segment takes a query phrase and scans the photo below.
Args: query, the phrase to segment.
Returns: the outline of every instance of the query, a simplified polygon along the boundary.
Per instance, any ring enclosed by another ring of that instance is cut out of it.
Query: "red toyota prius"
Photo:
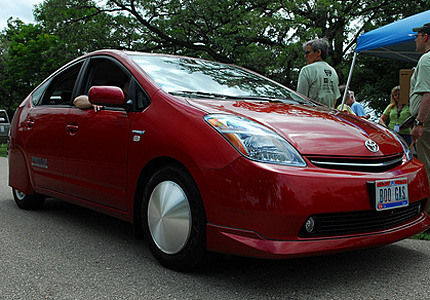
[[[177,270],[186,270],[202,265],[214,252],[245,256],[276,259],[326,254],[385,245],[419,233],[430,227],[430,217],[425,211],[429,201],[429,187],[425,169],[396,135],[383,127],[348,114],[316,104],[282,85],[243,68],[205,60],[176,56],[109,50],[101,50],[75,59],[43,81],[19,106],[12,121],[8,146],[9,168],[9,182],[17,205],[24,209],[38,209],[48,196],[87,207],[132,223],[138,236],[144,236],[153,255],[164,266]],[[104,106],[102,110],[82,109],[73,105],[73,99],[79,95],[86,95],[91,103]]]

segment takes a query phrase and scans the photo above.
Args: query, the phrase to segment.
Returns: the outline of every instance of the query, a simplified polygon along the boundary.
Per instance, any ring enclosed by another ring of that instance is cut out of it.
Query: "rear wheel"
[[[37,194],[26,194],[16,189],[12,188],[12,192],[14,199],[16,203],[21,209],[30,210],[38,209],[42,207],[44,202],[45,198],[43,195]]]
[[[170,165],[157,170],[150,179],[145,189],[141,210],[142,225],[144,234],[151,252],[158,261],[164,266],[174,270],[183,271],[198,267],[206,262],[208,255],[206,248],[206,218],[201,198],[196,185],[189,173],[180,166]]]

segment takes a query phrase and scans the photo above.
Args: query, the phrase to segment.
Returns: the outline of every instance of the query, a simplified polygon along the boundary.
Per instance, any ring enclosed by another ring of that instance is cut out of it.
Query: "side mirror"
[[[94,86],[90,88],[88,96],[89,100],[92,104],[107,106],[125,107],[126,106],[124,93],[121,88],[114,86]]]

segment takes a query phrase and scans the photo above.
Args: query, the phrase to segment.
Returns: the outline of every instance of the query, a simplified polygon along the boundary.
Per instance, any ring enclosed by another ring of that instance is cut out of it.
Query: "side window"
[[[92,59],[90,66],[90,70],[85,80],[86,84],[80,94],[88,95],[90,87],[104,85],[115,86],[119,87],[123,90],[126,100],[132,100],[134,104],[134,108],[140,111],[147,107],[150,103],[150,99],[146,92],[123,66],[113,60],[106,58],[99,58],[101,57]]]
[[[43,97],[41,105],[70,105],[71,101],[72,93],[81,68],[83,63],[78,63],[57,75],[50,81],[52,82]]]
[[[93,61],[91,65],[90,75],[89,77],[88,84],[84,93],[88,94],[89,89],[93,86],[107,85],[120,87],[123,91],[126,98],[129,89],[130,79],[130,75],[126,74],[126,72],[114,62],[106,59],[102,59],[98,58]]]

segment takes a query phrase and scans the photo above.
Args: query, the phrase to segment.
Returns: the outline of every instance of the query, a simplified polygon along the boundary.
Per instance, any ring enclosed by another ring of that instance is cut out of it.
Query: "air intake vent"
[[[395,155],[374,158],[348,157],[335,157],[313,156],[307,156],[308,160],[314,165],[318,167],[325,168],[333,169],[354,171],[369,172],[379,172],[388,170],[397,166],[401,165],[403,157],[403,153],[399,153]]]
[[[410,221],[418,217],[423,211],[427,200],[421,200],[410,204],[409,206],[385,211],[379,211],[373,210],[342,213],[326,214],[314,215],[310,216],[303,226],[299,234],[300,237],[319,237],[341,235],[362,233],[366,233],[386,229],[397,226]],[[313,223],[311,228],[309,223]]]

